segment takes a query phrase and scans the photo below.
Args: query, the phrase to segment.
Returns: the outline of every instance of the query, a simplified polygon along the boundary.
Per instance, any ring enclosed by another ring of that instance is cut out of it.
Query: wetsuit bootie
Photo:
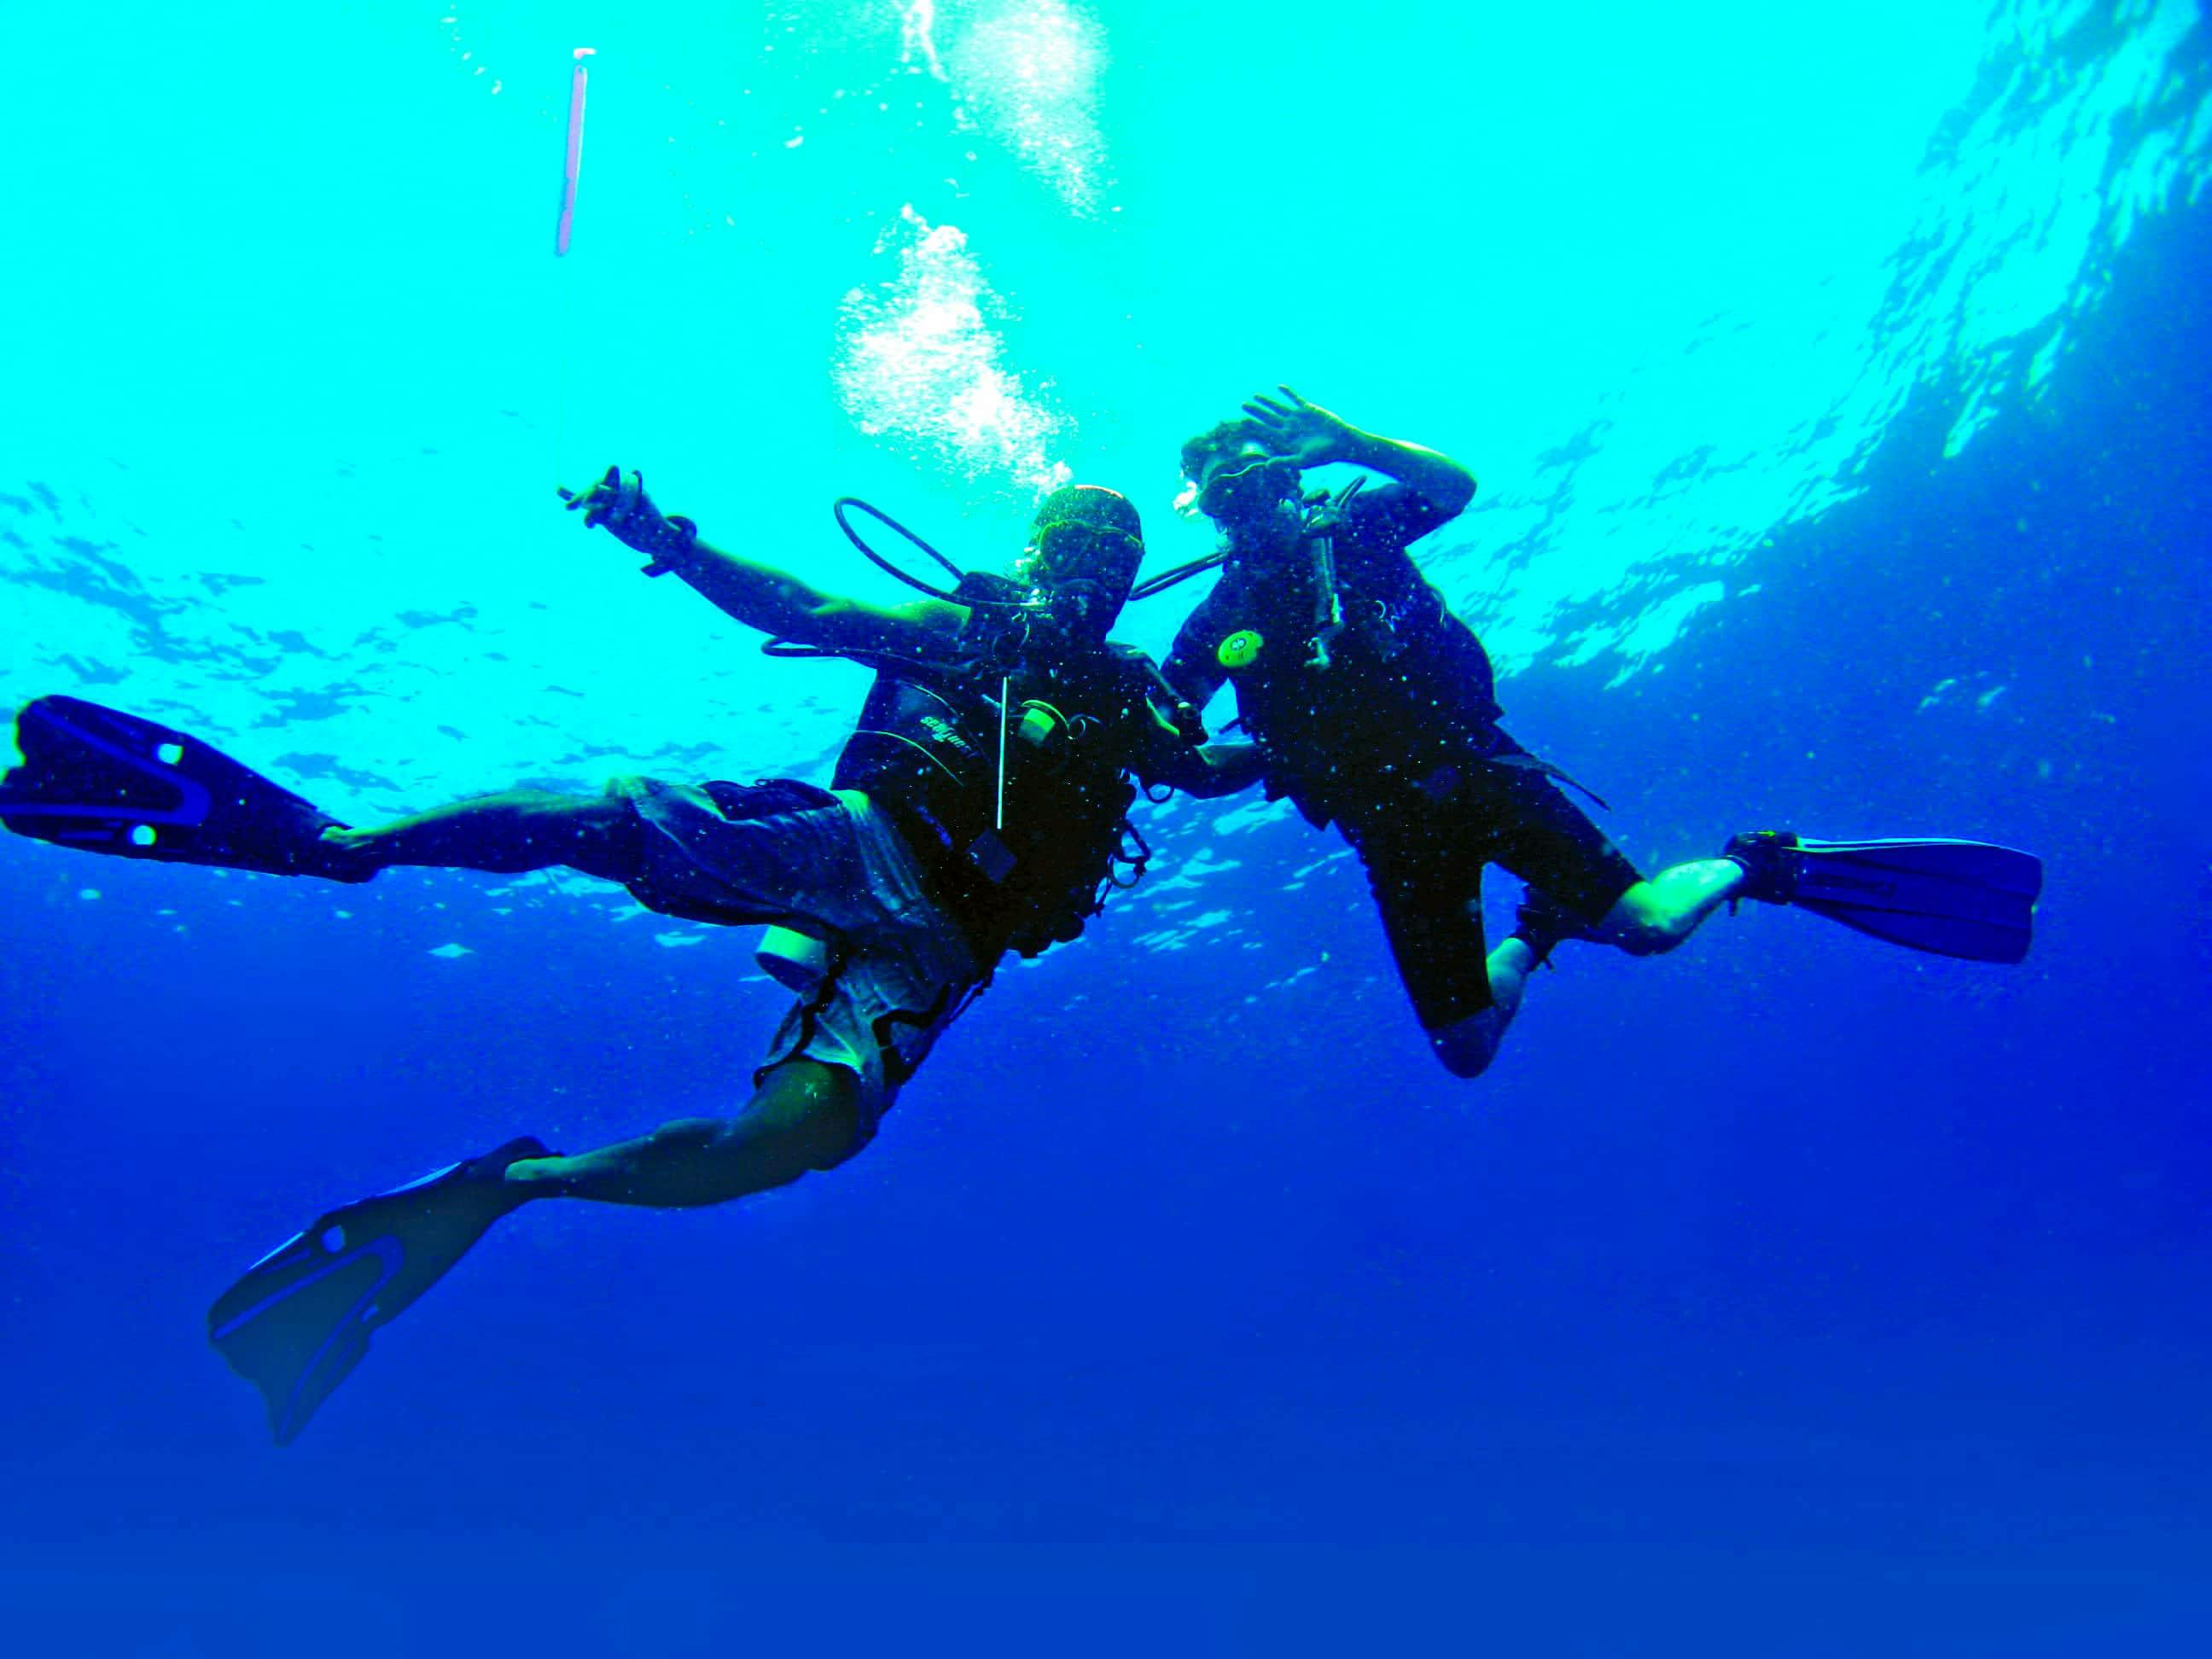
[[[1726,845],[1721,856],[1738,864],[1746,872],[1747,880],[1730,901],[1747,899],[1774,904],[1790,904],[1796,899],[1799,867],[1796,854],[1798,837],[1793,832],[1769,830],[1734,835]]]

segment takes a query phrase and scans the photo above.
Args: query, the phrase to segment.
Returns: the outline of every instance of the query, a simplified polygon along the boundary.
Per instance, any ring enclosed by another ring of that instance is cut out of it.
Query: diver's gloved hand
[[[674,561],[690,555],[697,539],[696,524],[682,515],[663,515],[643,490],[641,475],[634,471],[625,475],[618,466],[611,466],[603,477],[580,495],[563,489],[558,491],[569,511],[583,511],[585,526],[604,527],[629,548],[648,556],[650,562],[641,568],[648,577],[667,574]]]
[[[1282,401],[1262,394],[1243,404],[1242,413],[1275,454],[1293,461],[1302,469],[1352,459],[1359,451],[1363,433],[1340,416],[1306,400],[1288,386],[1279,386]]]

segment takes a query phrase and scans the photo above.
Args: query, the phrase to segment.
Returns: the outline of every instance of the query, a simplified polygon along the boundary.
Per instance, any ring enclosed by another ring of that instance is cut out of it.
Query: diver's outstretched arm
[[[945,641],[958,633],[966,608],[930,599],[896,607],[883,607],[822,590],[787,572],[695,541],[679,556],[664,560],[674,574],[733,619],[781,640],[827,649],[876,652],[911,657],[943,650]]]
[[[828,650],[871,652],[906,656],[929,655],[957,632],[967,613],[964,607],[933,599],[888,608],[823,590],[788,571],[704,544],[690,520],[660,513],[644,493],[640,475],[611,467],[605,477],[581,495],[564,495],[569,510],[583,512],[587,526],[604,527],[626,544],[652,558],[647,574],[672,572],[733,619],[777,639]]]

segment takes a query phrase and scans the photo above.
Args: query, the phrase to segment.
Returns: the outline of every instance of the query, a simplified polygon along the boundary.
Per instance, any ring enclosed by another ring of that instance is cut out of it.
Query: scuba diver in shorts
[[[460,802],[374,829],[326,830],[322,838],[371,868],[413,864],[511,872],[559,864],[622,883],[649,909],[707,923],[775,925],[771,969],[801,993],[763,1060],[755,1097],[732,1120],[698,1120],[578,1158],[533,1159],[506,1176],[525,1193],[653,1206],[722,1202],[835,1165],[865,1145],[899,1088],[1008,950],[1030,957],[1074,937],[1143,855],[1126,818],[1139,780],[1210,796],[1244,787],[1257,770],[1231,746],[1206,747],[1192,710],[1178,708],[1149,657],[1107,640],[1144,556],[1137,510],[1120,494],[1092,485],[1063,487],[1043,500],[1012,577],[969,572],[943,595],[889,608],[822,591],[795,574],[707,544],[690,520],[659,513],[635,476],[612,470],[568,507],[649,557],[647,574],[674,574],[736,620],[769,634],[776,655],[844,655],[878,672],[827,790],[787,779],[751,785],[617,778],[598,799],[523,791]]]
[[[1148,592],[1216,562],[1223,574],[1180,629],[1164,668],[1169,680],[1199,710],[1231,683],[1243,727],[1258,743],[1269,799],[1287,797],[1316,828],[1334,823],[1363,862],[1403,986],[1437,1057],[1455,1077],[1474,1078],[1491,1064],[1534,970],[1563,938],[1602,942],[1640,957],[1670,951],[1731,899],[1793,903],[1910,948],[1986,960],[2018,961],[2041,873],[2032,856],[1972,842],[1815,842],[1778,830],[1735,836],[1723,857],[1680,863],[1646,878],[1558,785],[1565,775],[1505,732],[1487,653],[1416,568],[1408,546],[1462,513],[1476,489],[1468,471],[1437,451],[1367,433],[1284,386],[1183,445],[1184,506],[1203,513],[1222,532],[1221,551],[1147,584]],[[1528,884],[1512,936],[1487,949],[1480,904],[1481,872],[1494,862]],[[1350,464],[1389,480],[1307,495],[1302,472],[1326,464]]]
[[[621,884],[652,910],[708,923],[768,926],[762,964],[798,994],[755,1072],[750,1098],[730,1116],[684,1118],[599,1149],[560,1157],[526,1136],[404,1188],[332,1210],[246,1273],[212,1308],[210,1340],[264,1394],[276,1439],[288,1443],[368,1349],[369,1334],[411,1304],[498,1219],[529,1200],[562,1198],[658,1208],[717,1205],[836,1167],[867,1144],[899,1090],[1011,950],[1030,957],[1077,937],[1109,893],[1140,876],[1149,852],[1127,821],[1136,785],[1226,795],[1258,781],[1250,745],[1213,745],[1146,654],[1108,640],[1145,552],[1136,509],[1111,489],[1070,485],[1044,498],[1012,575],[966,572],[865,503],[840,501],[839,522],[867,556],[930,597],[887,607],[823,591],[795,574],[706,544],[689,520],[659,513],[635,475],[612,469],[568,507],[648,558],[647,574],[674,574],[736,620],[769,634],[776,655],[841,655],[874,667],[876,678],[826,789],[788,778],[751,783],[617,778],[597,798],[520,790],[468,799],[374,828],[351,829],[187,734],[72,697],[40,698],[17,718],[24,763],[0,781],[0,821],[20,834],[110,854],[361,882],[395,865],[517,872],[562,866]],[[943,563],[957,581],[933,587],[875,554],[845,516],[848,507],[873,514]]]

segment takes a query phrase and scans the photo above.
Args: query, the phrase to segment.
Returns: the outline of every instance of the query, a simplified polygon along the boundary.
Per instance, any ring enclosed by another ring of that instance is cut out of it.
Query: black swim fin
[[[2015,963],[2024,959],[2031,942],[2033,914],[2044,882],[2041,860],[2025,851],[1972,841],[1934,838],[1823,842],[1778,830],[1734,836],[1723,854],[1744,866],[1751,880],[1739,896],[1804,908],[1879,939],[1921,951],[1971,960]]]
[[[0,776],[0,824],[16,834],[83,850],[118,856],[356,882],[369,880],[375,868],[320,839],[324,829],[346,827],[310,804],[210,746],[165,726],[82,700],[53,695],[29,702],[17,716],[16,738],[24,762]]]
[[[524,1136],[477,1158],[446,1167],[404,1187],[331,1211],[257,1263],[212,1305],[209,1316],[210,1339],[230,1365],[263,1393],[276,1444],[289,1444],[368,1350],[370,1334],[412,1304],[465,1254],[494,1223],[526,1200],[501,1178],[509,1164],[550,1155],[540,1141]]]

